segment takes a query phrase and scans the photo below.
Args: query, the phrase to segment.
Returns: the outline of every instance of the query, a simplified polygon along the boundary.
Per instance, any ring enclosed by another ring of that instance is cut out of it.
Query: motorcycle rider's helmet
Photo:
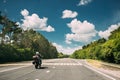
[[[40,52],[36,52],[36,55],[40,54],[38,53]]]

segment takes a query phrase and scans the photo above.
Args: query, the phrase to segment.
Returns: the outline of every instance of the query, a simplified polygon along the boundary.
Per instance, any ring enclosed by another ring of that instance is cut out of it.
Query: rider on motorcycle
[[[38,53],[40,52],[36,52],[36,53],[33,57],[34,60],[33,63],[37,68],[38,64],[40,68],[41,65],[42,63],[41,57],[42,59],[41,54]]]
[[[42,64],[42,59],[41,61],[42,57],[41,54],[38,52],[36,52],[36,56],[37,56],[40,63]]]

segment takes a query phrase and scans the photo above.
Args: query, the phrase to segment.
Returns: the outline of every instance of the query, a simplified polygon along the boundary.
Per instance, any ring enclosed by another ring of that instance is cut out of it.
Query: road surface
[[[96,70],[88,65],[87,65],[85,60],[80,60],[65,58],[63,59],[55,59],[43,60],[43,63],[41,69],[35,69],[34,67],[31,63],[31,61],[29,62],[23,62],[11,64],[8,64],[0,66],[0,80],[120,80],[114,77],[103,73],[97,70]]]

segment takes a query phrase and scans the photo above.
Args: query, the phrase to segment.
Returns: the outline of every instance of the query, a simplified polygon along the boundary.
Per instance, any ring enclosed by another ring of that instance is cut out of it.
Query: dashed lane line
[[[43,65],[51,65],[58,66],[56,65],[63,66],[72,66],[83,65],[80,63],[43,63]]]
[[[46,73],[50,73],[50,70],[47,70]]]

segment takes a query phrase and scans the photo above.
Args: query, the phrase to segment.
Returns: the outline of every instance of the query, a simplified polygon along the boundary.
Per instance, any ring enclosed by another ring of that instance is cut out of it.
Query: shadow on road
[[[39,69],[48,69],[48,67],[45,67],[43,66]]]

